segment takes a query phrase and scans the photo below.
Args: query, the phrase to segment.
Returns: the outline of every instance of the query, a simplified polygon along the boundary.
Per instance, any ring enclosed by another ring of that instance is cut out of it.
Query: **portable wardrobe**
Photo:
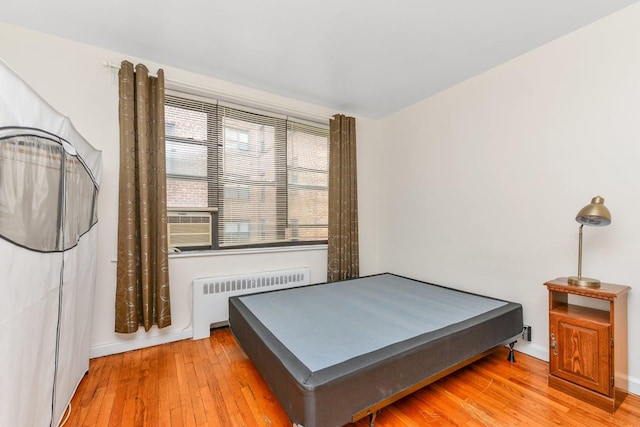
[[[101,153],[93,148],[73,127],[70,120],[53,109],[4,63],[0,63],[0,426],[57,426],[80,381],[88,369],[96,269],[97,231],[97,200],[101,167]]]

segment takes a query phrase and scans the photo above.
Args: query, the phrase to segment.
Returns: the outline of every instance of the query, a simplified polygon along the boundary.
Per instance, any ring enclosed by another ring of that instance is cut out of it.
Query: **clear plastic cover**
[[[91,176],[78,157],[65,151],[61,142],[36,131],[29,132],[16,130],[19,135],[9,135],[0,139],[0,236],[23,247],[42,252],[50,252],[68,249],[76,245],[79,239],[97,220],[96,212],[97,188]]]

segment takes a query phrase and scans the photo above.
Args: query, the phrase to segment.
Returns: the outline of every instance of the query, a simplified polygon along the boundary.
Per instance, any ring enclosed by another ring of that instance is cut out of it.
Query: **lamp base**
[[[568,277],[568,284],[576,286],[592,288],[600,288],[601,283],[600,280],[586,277],[570,276],[572,277]]]

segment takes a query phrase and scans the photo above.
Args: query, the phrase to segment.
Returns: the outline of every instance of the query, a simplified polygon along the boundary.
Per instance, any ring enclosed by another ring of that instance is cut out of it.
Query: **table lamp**
[[[584,225],[593,226],[605,226],[610,224],[611,220],[611,215],[609,211],[604,205],[604,198],[597,196],[592,199],[590,204],[581,209],[576,216],[576,221],[580,224],[579,231],[578,269],[578,275],[569,277],[567,282],[571,285],[593,288],[599,288],[601,284],[599,280],[582,276],[582,238]]]

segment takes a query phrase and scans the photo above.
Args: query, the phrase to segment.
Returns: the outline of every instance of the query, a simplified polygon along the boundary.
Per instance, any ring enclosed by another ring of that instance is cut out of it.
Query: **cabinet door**
[[[596,322],[582,318],[550,313],[550,373],[561,378],[605,395],[611,396],[612,387],[611,382],[611,338],[609,325]]]

